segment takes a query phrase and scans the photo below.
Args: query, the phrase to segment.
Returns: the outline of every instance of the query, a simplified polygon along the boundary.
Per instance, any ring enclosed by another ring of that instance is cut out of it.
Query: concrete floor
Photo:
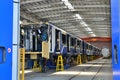
[[[64,71],[55,72],[55,70],[50,70],[46,73],[41,73],[37,72],[27,73],[25,75],[25,80],[112,80],[112,72],[111,63],[111,59],[97,59],[97,60],[89,62],[85,64],[74,66],[76,67],[72,67],[68,69],[67,69]]]

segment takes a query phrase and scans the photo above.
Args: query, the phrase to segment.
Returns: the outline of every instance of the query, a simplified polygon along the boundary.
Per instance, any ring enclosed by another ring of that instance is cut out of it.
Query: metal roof
[[[27,22],[30,21],[36,23],[38,23],[43,20],[46,20],[60,28],[76,36],[83,37],[110,37],[111,31],[110,33],[111,28],[110,17],[110,1],[108,0],[21,0],[21,19],[23,22]]]

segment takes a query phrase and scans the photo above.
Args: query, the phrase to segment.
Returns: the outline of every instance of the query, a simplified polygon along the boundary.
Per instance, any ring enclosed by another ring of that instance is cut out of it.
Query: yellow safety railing
[[[63,71],[64,69],[63,60],[62,55],[58,55],[57,63],[56,67],[56,71]]]
[[[24,72],[25,64],[25,48],[20,48],[20,60],[22,64],[22,74],[20,80],[25,80]]]

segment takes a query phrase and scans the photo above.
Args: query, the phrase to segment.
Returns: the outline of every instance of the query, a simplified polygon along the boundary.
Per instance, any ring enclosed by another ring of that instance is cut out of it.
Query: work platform
[[[25,80],[113,80],[112,77],[112,70],[111,63],[111,59],[103,59],[101,58],[90,62],[88,62],[84,64],[75,66],[70,68],[63,71],[55,72],[55,70],[50,70],[46,73],[33,72],[27,73],[25,75]]]

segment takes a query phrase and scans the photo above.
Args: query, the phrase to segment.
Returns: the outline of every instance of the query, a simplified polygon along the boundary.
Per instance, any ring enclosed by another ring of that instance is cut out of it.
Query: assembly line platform
[[[35,72],[25,73],[25,80],[113,80],[112,77],[112,70],[111,59],[107,59],[99,58],[99,59],[85,63],[85,64],[75,66],[70,68],[63,71],[59,71],[57,72],[54,70],[50,70],[45,73]]]

